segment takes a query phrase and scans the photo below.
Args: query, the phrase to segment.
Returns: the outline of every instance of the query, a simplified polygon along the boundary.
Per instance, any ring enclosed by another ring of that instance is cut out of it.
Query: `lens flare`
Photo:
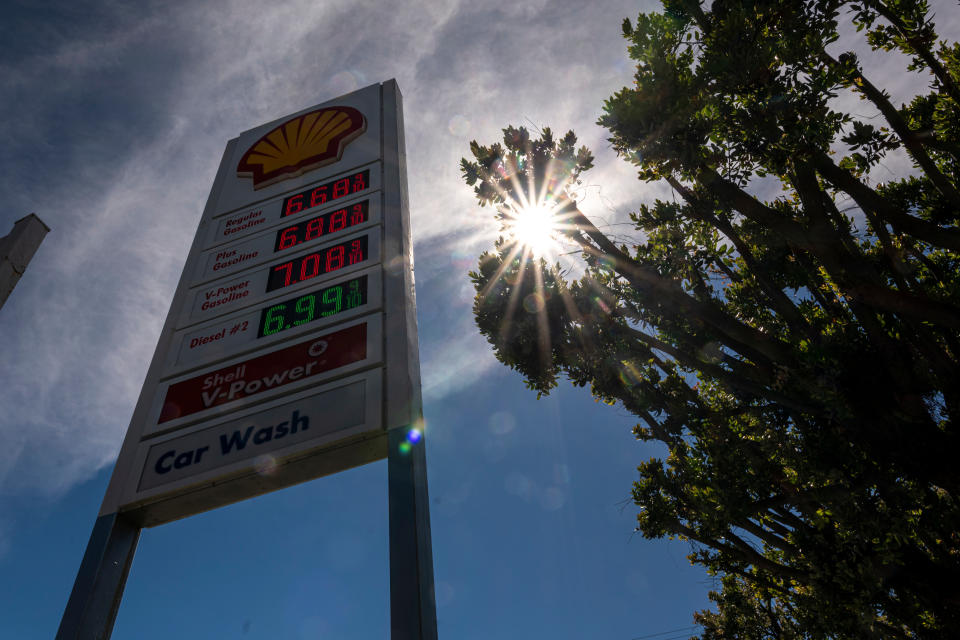
[[[268,476],[273,475],[276,471],[278,467],[276,459],[272,456],[268,454],[264,454],[257,457],[254,462],[254,468],[259,475]]]
[[[547,487],[539,496],[540,506],[546,511],[556,511],[564,506],[566,499],[564,492],[558,487]]]
[[[492,433],[496,435],[505,435],[514,429],[516,422],[515,418],[509,413],[503,411],[499,411],[491,415],[489,419],[489,427]]]
[[[337,95],[354,91],[360,86],[360,81],[358,77],[350,71],[346,70],[337,73],[329,79],[329,89],[333,95]]]
[[[636,364],[627,360],[621,362],[621,368],[619,372],[619,377],[624,386],[631,387],[640,383],[643,378],[639,368]]]
[[[452,135],[460,137],[465,136],[469,133],[471,125],[470,121],[464,115],[457,114],[450,119],[448,125],[448,130]]]
[[[525,297],[523,304],[524,308],[527,312],[532,314],[537,313],[543,310],[545,305],[545,301],[544,296],[538,293],[532,293]]]
[[[595,296],[593,299],[595,305],[605,313],[610,314],[610,307],[604,302],[600,296]]]

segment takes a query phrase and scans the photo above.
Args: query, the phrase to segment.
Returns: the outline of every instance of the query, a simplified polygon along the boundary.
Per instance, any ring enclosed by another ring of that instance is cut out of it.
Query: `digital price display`
[[[335,271],[346,266],[360,263],[368,258],[368,236],[364,235],[360,238],[343,242],[305,255],[272,267],[269,273],[266,291],[271,291],[327,273]]]
[[[335,315],[343,311],[367,304],[367,287],[368,277],[365,275],[284,301],[263,309],[261,314],[257,338],[275,334],[286,329],[308,323],[316,319]]]
[[[299,224],[290,226],[278,231],[273,252],[278,252],[296,246],[301,243],[363,223],[368,219],[369,205],[369,199],[364,201],[321,215]]]
[[[327,202],[336,200],[366,190],[369,185],[369,168],[361,172],[314,187],[284,199],[281,209],[283,217],[298,213],[302,210],[318,206]]]

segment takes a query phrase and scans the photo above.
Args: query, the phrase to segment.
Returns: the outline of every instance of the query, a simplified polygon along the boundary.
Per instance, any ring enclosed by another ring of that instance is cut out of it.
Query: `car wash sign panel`
[[[400,133],[384,136],[383,85],[376,85],[246,131],[228,145],[197,231],[101,512],[127,511],[148,526],[382,457],[385,453],[383,398],[386,384],[386,342],[410,343],[403,323],[395,320],[409,310],[386,308],[384,290],[399,280],[385,276],[381,264],[408,264],[408,238],[392,239],[405,225],[384,223],[407,212],[384,204],[404,201],[395,194],[385,194],[385,184],[400,185],[399,143],[384,163],[384,140],[400,140]],[[394,116],[387,119],[396,130],[400,119]]]

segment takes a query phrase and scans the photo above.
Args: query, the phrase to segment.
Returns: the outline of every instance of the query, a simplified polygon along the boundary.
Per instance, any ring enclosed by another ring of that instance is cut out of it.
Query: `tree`
[[[618,155],[637,166],[640,180],[668,182],[676,198],[642,205],[630,216],[637,235],[630,243],[615,243],[580,211],[568,192],[594,159],[570,131],[558,141],[548,128],[535,140],[525,128],[506,127],[502,144],[471,144],[472,159],[461,161],[464,177],[482,205],[492,204],[506,231],[518,206],[542,191],[550,194],[560,236],[580,249],[581,269],[532,256],[504,234],[474,272],[476,322],[503,363],[521,372],[535,391],[548,394],[562,374],[608,404],[620,404],[637,416],[636,437],[665,444],[665,456],[641,463],[632,495],[639,509],[638,529],[646,537],[678,537],[692,542],[691,560],[722,576],[716,611],[697,614],[706,638],[831,637],[960,638],[960,467],[956,463],[960,399],[960,45],[940,42],[923,0],[799,1],[717,1],[708,9],[695,0],[663,0],[664,12],[623,21],[630,56],[636,63],[635,83],[606,100],[601,120]],[[838,53],[840,20],[852,21],[870,49],[891,57],[907,55],[911,71],[929,75],[931,89],[899,107],[867,76],[853,51]],[[881,182],[884,160],[906,157],[913,167],[907,175]],[[859,97],[865,115],[841,108],[841,97]]]

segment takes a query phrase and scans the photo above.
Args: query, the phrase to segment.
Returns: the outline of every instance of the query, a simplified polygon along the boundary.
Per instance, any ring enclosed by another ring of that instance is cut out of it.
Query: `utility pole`
[[[8,235],[0,239],[0,308],[4,304],[25,270],[28,264],[44,238],[50,229],[32,212],[27,216],[15,222],[13,229]]]

